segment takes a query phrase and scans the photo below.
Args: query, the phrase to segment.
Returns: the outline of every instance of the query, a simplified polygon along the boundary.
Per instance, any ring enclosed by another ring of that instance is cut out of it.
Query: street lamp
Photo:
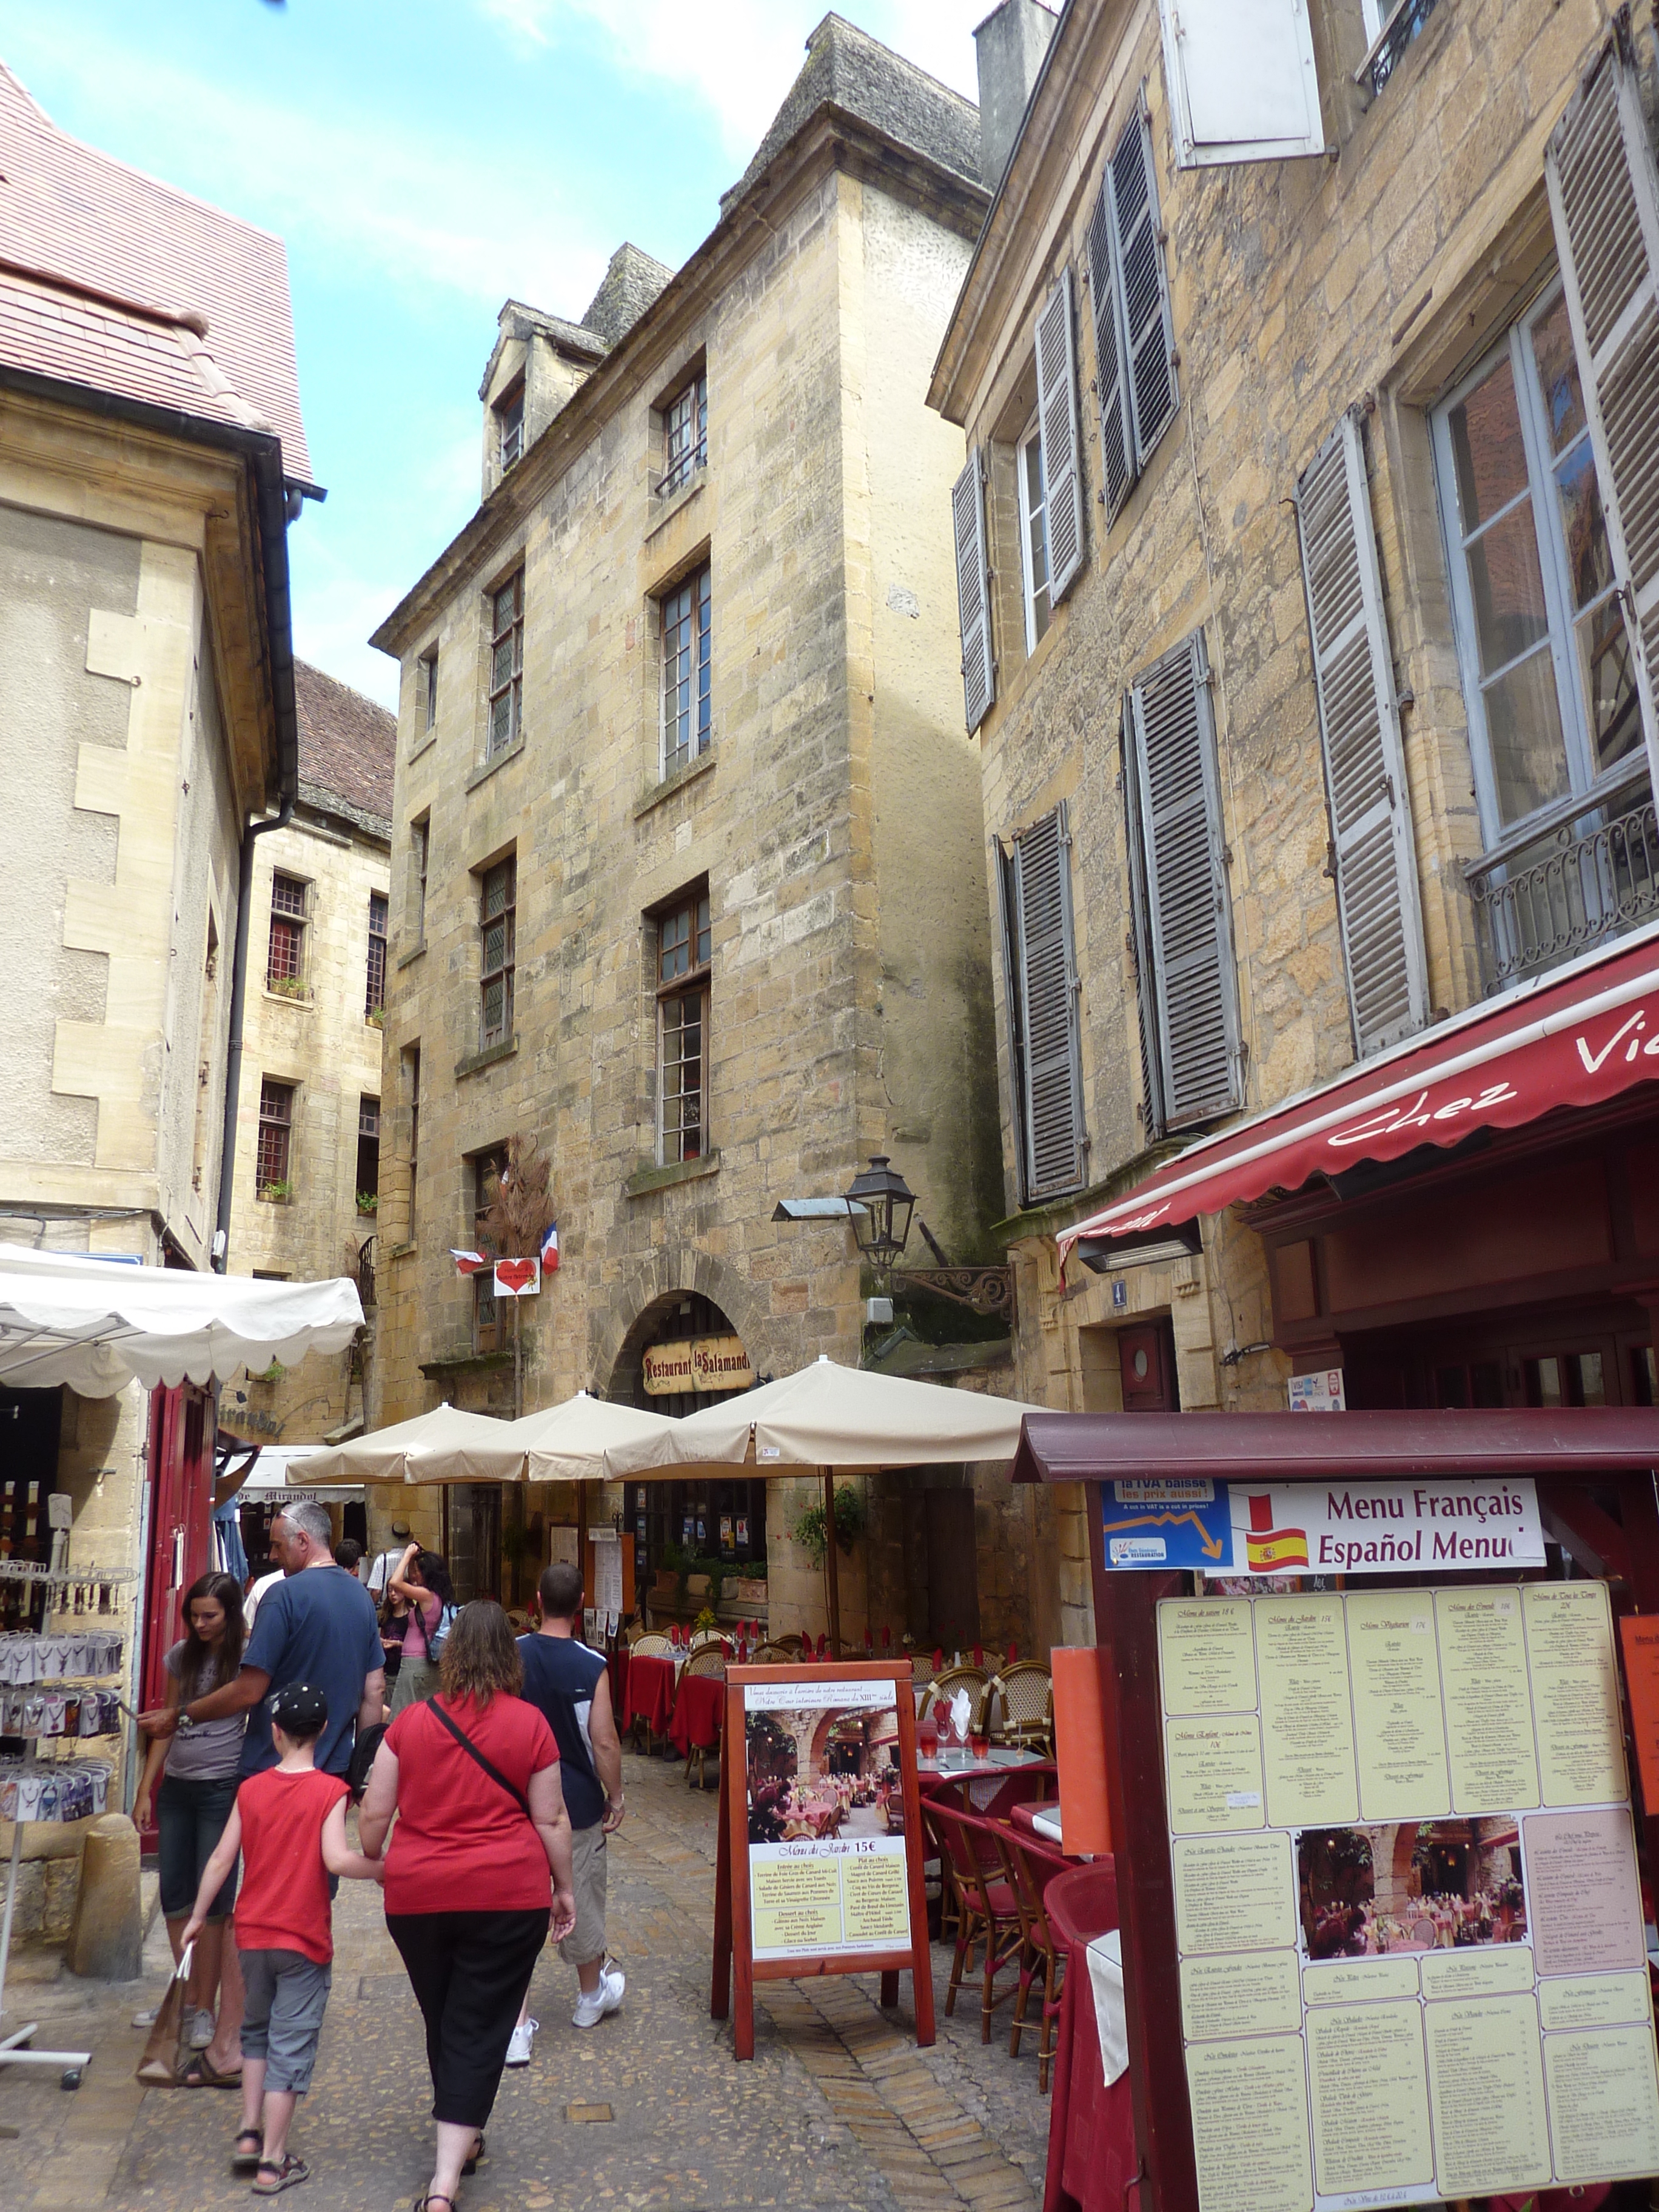
[[[859,1251],[884,1280],[905,1249],[915,1198],[901,1174],[890,1168],[888,1155],[872,1156],[868,1170],[856,1175],[844,1198]]]

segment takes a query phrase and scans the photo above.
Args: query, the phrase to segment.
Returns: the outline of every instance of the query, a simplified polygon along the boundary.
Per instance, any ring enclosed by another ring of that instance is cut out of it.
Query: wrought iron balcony
[[[1437,0],[1399,0],[1353,76],[1356,82],[1368,87],[1373,98],[1380,94],[1405,50],[1421,31],[1435,8]]]
[[[356,1273],[361,1302],[366,1314],[374,1308],[376,1302],[376,1290],[374,1250],[377,1240],[376,1235],[372,1234],[364,1240],[358,1251]]]
[[[1555,810],[1556,819],[1532,828],[1469,866],[1464,872],[1474,905],[1486,989],[1491,993],[1544,971],[1659,915],[1659,823],[1644,764],[1635,775],[1595,799],[1580,795]]]

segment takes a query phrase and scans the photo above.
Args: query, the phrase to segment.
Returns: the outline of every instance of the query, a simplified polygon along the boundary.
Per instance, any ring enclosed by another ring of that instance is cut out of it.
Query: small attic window
[[[524,449],[525,381],[520,378],[494,406],[498,434],[498,465],[503,474],[519,461]]]

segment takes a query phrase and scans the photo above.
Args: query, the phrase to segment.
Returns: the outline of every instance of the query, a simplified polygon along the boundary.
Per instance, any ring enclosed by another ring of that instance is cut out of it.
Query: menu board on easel
[[[1186,2063],[1202,2212],[1250,2203],[1255,2212],[1326,2212],[1571,2187],[1659,2172],[1659,2077],[1610,1613],[1603,1583],[1575,1582],[1162,1601],[1158,1622],[1166,1787]]]
[[[825,1973],[880,1972],[883,2004],[896,2002],[898,1972],[913,1971],[918,2043],[933,2041],[932,1978],[922,1877],[923,1856],[909,1663],[816,1665],[728,1668],[716,1897],[713,2016],[726,2017],[729,1978],[735,1962],[737,2057],[753,2056],[753,1981]]]

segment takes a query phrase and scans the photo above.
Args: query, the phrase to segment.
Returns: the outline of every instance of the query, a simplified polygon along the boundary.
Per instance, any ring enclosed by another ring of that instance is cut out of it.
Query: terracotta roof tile
[[[9,300],[0,357],[39,373],[227,421],[266,425],[282,438],[285,474],[309,482],[311,465],[300,408],[285,250],[279,239],[137,171],[59,131],[0,63],[0,262],[8,264],[7,293],[34,295]],[[52,338],[46,301],[59,307],[66,332]],[[205,339],[179,322],[181,313],[206,319]]]
[[[394,714],[360,693],[297,659],[295,665],[301,784],[337,797],[389,826],[392,811],[397,723]]]

